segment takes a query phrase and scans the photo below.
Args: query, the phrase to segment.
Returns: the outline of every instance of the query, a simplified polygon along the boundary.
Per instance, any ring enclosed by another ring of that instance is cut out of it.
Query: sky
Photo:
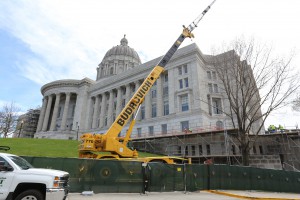
[[[182,31],[182,25],[189,25],[213,0],[188,0],[184,1],[158,0],[112,0],[108,1],[94,0],[0,0],[0,106],[6,103],[14,102],[23,112],[42,105],[42,98],[40,89],[44,84],[61,79],[82,79],[86,77],[96,80],[96,69],[107,51],[114,46],[119,45],[125,33],[128,40],[128,45],[137,51],[142,61],[146,62],[160,56],[164,55]],[[195,42],[204,54],[211,54],[212,50],[232,41],[238,37],[253,37],[258,40],[271,45],[278,55],[287,57],[293,49],[297,54],[292,64],[296,70],[300,70],[300,0],[217,0],[194,31],[195,39],[185,39],[182,47]],[[288,127],[300,126],[300,113],[292,111],[290,107],[284,107],[271,115],[265,124],[281,124]]]

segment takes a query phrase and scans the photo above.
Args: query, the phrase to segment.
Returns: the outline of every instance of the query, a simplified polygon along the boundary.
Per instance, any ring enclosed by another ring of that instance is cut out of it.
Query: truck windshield
[[[34,167],[24,159],[20,157],[16,156],[9,156],[12,161],[21,168],[23,169],[27,169],[32,168]]]

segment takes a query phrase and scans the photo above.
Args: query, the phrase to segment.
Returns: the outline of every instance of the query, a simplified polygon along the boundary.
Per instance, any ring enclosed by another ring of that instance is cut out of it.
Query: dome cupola
[[[120,45],[115,46],[108,50],[100,64],[98,65],[97,72],[97,80],[101,79],[101,78],[109,76],[118,74],[130,69],[131,69],[140,65],[141,63],[138,53],[132,48],[128,46],[128,40],[126,39],[126,35],[120,40]]]

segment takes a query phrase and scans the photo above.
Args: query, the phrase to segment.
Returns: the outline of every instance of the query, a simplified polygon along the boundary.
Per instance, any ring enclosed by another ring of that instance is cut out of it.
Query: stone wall
[[[250,166],[253,167],[261,168],[274,169],[282,169],[282,166],[281,161],[279,155],[251,155],[250,158]]]

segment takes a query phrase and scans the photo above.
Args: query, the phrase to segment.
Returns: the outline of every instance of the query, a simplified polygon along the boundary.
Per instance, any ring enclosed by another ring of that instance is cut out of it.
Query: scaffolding
[[[202,164],[208,161],[213,161],[214,163],[225,164],[231,164],[239,165],[241,162],[241,156],[240,151],[233,151],[232,146],[236,149],[239,149],[238,146],[232,138],[231,135],[234,131],[234,129],[227,129],[209,126],[207,127],[202,127],[194,128],[191,132],[190,130],[176,131],[172,130],[170,133],[158,134],[157,133],[147,137],[140,138],[136,137],[132,139],[135,147],[140,151],[148,152],[162,155],[173,156],[178,156],[191,159],[193,163],[200,163]]]

